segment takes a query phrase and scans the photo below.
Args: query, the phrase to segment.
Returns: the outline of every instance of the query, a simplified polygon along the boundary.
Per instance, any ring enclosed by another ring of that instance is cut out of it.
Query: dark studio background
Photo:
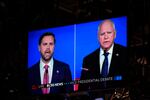
[[[150,60],[149,56],[150,47],[150,43],[149,39],[150,35],[150,1],[148,0],[88,0],[56,0],[42,1],[20,0],[0,0],[0,22],[1,44],[1,62],[0,71],[1,89],[5,92],[2,92],[10,98],[14,97],[18,99],[27,100],[31,99],[32,100],[44,100],[37,96],[34,98],[30,96],[26,93],[26,77],[25,79],[26,74],[27,56],[27,35],[29,31],[36,29],[48,28],[58,26],[68,25],[71,24],[84,22],[97,20],[102,19],[127,15],[128,19],[128,37],[129,57],[129,61],[131,68],[131,74],[133,78],[130,85],[131,97],[136,100],[138,99],[147,100],[150,96],[149,92],[150,86],[149,87],[150,81]]]

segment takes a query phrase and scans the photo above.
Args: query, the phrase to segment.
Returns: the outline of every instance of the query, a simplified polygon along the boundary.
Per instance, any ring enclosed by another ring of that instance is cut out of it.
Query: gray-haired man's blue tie
[[[104,52],[105,59],[104,60],[102,67],[102,72],[101,73],[103,77],[107,77],[108,73],[108,55],[109,53],[108,52]]]

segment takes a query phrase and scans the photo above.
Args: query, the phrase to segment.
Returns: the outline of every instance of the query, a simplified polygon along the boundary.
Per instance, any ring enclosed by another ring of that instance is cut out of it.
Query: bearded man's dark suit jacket
[[[69,65],[54,59],[53,72],[52,78],[52,82],[50,83],[59,83],[63,82],[64,83],[68,83],[72,81],[71,70],[70,72]],[[40,63],[38,62],[29,69],[28,77],[29,81],[28,79],[29,85],[29,90],[31,94],[42,94],[42,90],[43,89],[39,88],[36,87],[41,85],[40,74],[40,66],[39,68]],[[50,90],[50,94],[63,93],[69,93],[73,91],[73,85],[65,85],[63,86],[59,86],[51,87]]]
[[[126,71],[128,66],[127,65],[127,52],[126,47],[124,47],[118,44],[114,44],[113,53],[110,66],[108,77],[121,76],[122,78],[122,80],[126,80],[126,74],[127,76],[126,72],[128,71]],[[99,58],[100,48],[97,49],[93,52],[85,57],[83,60],[83,62],[81,76],[80,80],[93,79],[100,79],[102,77],[100,73],[100,67],[99,63],[100,59]],[[79,91],[92,90],[107,88],[111,88],[116,87],[123,86],[125,82],[123,81],[114,81],[116,82],[111,81],[107,82],[109,81],[106,82],[106,86],[105,88],[102,82],[88,83],[84,83],[86,84],[80,83],[79,86]]]

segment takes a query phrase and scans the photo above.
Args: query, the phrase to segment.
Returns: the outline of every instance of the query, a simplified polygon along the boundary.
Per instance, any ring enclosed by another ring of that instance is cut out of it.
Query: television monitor
[[[81,76],[81,71],[82,73],[83,67],[82,69],[83,58],[92,52],[97,48],[99,48],[99,43],[97,37],[98,26],[100,22],[102,22],[104,19],[100,20],[99,20],[81,23],[63,26],[54,27],[43,29],[39,29],[33,30],[28,32],[28,69],[30,69],[32,65],[39,61],[40,57],[40,54],[38,48],[38,42],[41,35],[46,32],[50,32],[54,33],[56,40],[55,48],[53,57],[57,59],[68,64],[70,68],[73,81],[67,83],[63,83],[63,85],[73,84],[74,88],[74,92],[80,91],[78,90],[79,84],[87,84],[85,81],[85,83],[80,80]],[[115,42],[125,47],[127,47],[127,16],[119,16],[121,17],[108,18],[110,19],[115,23],[115,27],[117,31]],[[119,76],[113,76],[111,77],[111,81],[116,81],[114,80],[120,81],[122,80],[122,76],[121,75]],[[95,81],[97,80],[90,79],[93,80],[88,82],[94,82],[94,84],[97,84],[101,83],[101,80]],[[37,87],[34,87],[34,83],[32,89],[37,88]],[[40,86],[38,86],[39,89],[41,89]]]

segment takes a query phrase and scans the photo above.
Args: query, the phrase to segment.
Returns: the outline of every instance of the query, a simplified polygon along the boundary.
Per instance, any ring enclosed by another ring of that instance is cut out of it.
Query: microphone
[[[86,71],[90,71],[89,70],[88,68],[82,68],[82,70]]]

